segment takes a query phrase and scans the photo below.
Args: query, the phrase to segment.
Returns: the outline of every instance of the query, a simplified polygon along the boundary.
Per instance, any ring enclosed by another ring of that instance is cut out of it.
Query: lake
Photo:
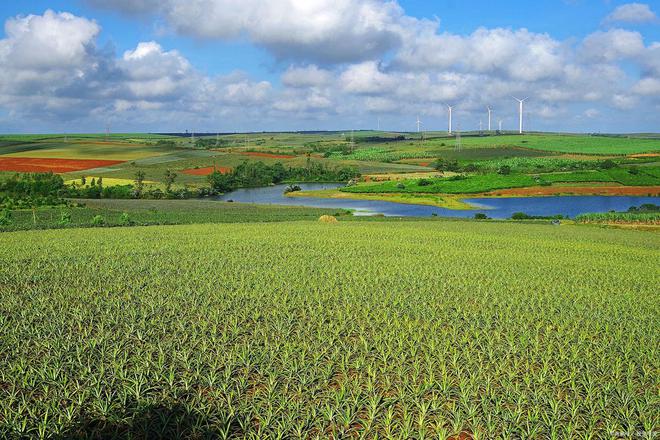
[[[649,203],[660,205],[660,197],[604,196],[565,196],[509,198],[464,198],[467,202],[477,206],[474,210],[453,210],[431,206],[403,204],[390,202],[343,199],[328,199],[308,197],[286,197],[283,192],[288,185],[277,185],[268,187],[240,189],[216,198],[216,200],[260,204],[271,204],[354,210],[356,215],[371,215],[380,214],[391,216],[425,217],[434,214],[447,217],[472,217],[477,213],[484,213],[493,218],[509,218],[514,212],[523,212],[530,215],[543,216],[561,215],[570,217],[589,212],[626,211],[629,207]],[[328,184],[309,183],[298,185],[304,190],[334,189],[343,186],[343,184]]]

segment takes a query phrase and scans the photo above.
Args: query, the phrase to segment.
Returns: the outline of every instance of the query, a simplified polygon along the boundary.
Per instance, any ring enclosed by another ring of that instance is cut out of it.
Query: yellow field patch
[[[133,179],[109,178],[103,177],[102,182],[103,186],[114,186],[134,184],[135,181]],[[65,183],[69,185],[74,184],[79,186],[83,186],[82,179],[83,178],[66,181]],[[100,177],[94,176],[86,177],[86,184],[89,185],[94,178],[97,182]],[[145,180],[143,183],[147,185],[152,184],[156,184],[159,182]]]

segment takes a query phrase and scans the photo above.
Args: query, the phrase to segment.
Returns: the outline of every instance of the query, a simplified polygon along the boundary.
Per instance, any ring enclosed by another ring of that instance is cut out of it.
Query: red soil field
[[[580,187],[567,186],[559,187],[545,187],[540,186],[536,187],[516,188],[509,189],[497,190],[481,195],[488,196],[538,196],[561,195],[571,194],[578,195],[599,195],[622,196],[645,196],[649,194],[656,195],[660,195],[660,186],[602,186]]]
[[[214,170],[214,167],[206,167],[202,168],[183,170],[182,173],[189,175],[193,175],[204,176],[212,174]],[[221,173],[225,174],[231,172],[233,168],[227,167],[215,167],[215,169]]]
[[[252,152],[241,152],[240,154],[249,156],[258,157],[270,158],[283,159],[292,159],[296,157],[296,156],[289,155],[273,154],[268,153]]]
[[[0,157],[0,171],[31,172],[44,172],[63,173],[72,172],[96,168],[110,166],[122,163],[125,161],[109,160],[71,159],[47,158],[32,158],[10,157]]]

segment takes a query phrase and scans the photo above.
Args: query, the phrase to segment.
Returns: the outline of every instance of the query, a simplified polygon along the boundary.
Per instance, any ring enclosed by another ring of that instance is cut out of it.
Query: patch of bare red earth
[[[188,169],[182,171],[183,174],[201,176],[206,176],[212,174],[215,170],[223,174],[231,173],[232,168],[228,167],[205,167],[203,168]]]
[[[0,157],[0,171],[31,172],[42,172],[65,173],[91,169],[116,165],[125,161],[109,160],[78,159],[42,158],[3,157]]]
[[[563,187],[549,187],[539,186],[537,187],[515,188],[498,190],[482,194],[484,196],[540,196],[563,195],[595,195],[618,196],[635,196],[660,195],[660,186],[602,186],[580,187],[567,186]]]

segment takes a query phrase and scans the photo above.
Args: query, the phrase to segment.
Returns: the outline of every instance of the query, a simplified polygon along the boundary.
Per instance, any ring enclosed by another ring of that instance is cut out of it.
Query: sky
[[[488,126],[487,106],[493,108],[492,128],[502,121],[503,129],[517,129],[518,105],[513,97],[526,98],[524,114],[526,130],[576,132],[660,132],[660,0],[645,3],[608,0],[469,1],[453,0],[25,0],[0,3],[0,17],[4,24],[0,40],[0,133],[62,133],[113,132],[215,132],[373,129],[414,132],[418,116],[424,130],[447,130],[447,105],[453,105],[453,128],[466,131]]]

